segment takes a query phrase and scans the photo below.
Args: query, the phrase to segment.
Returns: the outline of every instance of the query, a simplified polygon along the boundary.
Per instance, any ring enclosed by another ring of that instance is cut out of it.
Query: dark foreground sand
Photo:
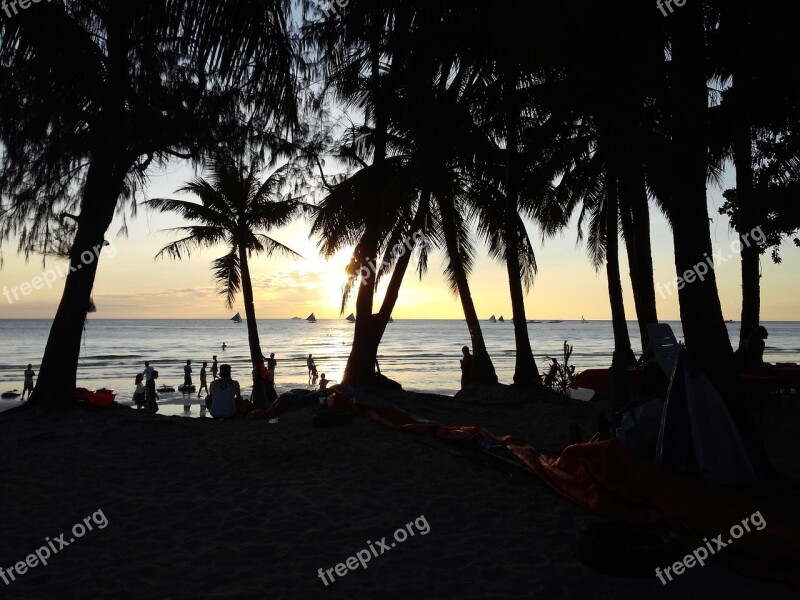
[[[41,416],[30,414],[0,415],[0,566],[6,569],[60,534],[100,510],[107,521],[50,558],[7,585],[0,580],[0,598],[140,598],[144,599],[193,598],[535,598],[539,599],[798,598],[782,585],[746,578],[714,564],[692,569],[664,587],[655,576],[642,580],[607,577],[585,568],[574,556],[576,528],[599,518],[569,503],[532,476],[429,437],[393,431],[359,418],[350,425],[329,429],[312,428],[310,408],[284,413],[276,426],[260,421],[227,422],[146,415],[124,409]],[[579,422],[584,432],[592,432],[599,407],[583,403],[481,395],[478,399],[396,394],[392,397],[417,414],[449,424],[482,425],[497,434],[513,434],[529,441],[546,454],[557,455],[569,441],[569,422]],[[774,405],[756,414],[781,470],[796,480],[800,475],[798,399],[785,400],[779,416]],[[422,515],[430,528],[428,535],[416,535],[327,586],[317,577],[317,569],[330,569],[385,536],[390,543],[394,531]],[[759,492],[764,503],[786,509],[797,506],[800,493],[792,481]]]

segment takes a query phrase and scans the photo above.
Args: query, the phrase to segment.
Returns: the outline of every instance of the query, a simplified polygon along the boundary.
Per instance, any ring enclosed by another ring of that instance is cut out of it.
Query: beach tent
[[[722,398],[685,349],[679,348],[666,402],[663,407],[656,451],[655,464],[675,471],[694,472],[713,482],[725,485],[746,485],[756,483],[758,479],[754,461],[745,448],[738,430]]]

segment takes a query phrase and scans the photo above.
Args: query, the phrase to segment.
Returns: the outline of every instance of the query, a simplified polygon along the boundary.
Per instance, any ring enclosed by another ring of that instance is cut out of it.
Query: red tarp
[[[664,521],[675,531],[696,541],[699,548],[704,537],[711,540],[721,534],[723,540],[728,541],[730,528],[760,510],[767,526],[760,532],[754,529],[719,551],[717,557],[723,564],[748,575],[782,581],[800,592],[800,571],[798,561],[800,554],[800,534],[782,525],[773,515],[750,498],[730,490],[658,468],[629,454],[617,440],[569,446],[557,460],[543,455],[531,446],[510,436],[497,437],[480,427],[453,427],[422,420],[386,402],[365,395],[360,399],[337,391],[332,402],[332,409],[354,413],[391,428],[419,434],[430,433],[447,442],[473,442],[516,459],[522,467],[538,477],[558,493],[580,506],[607,517],[643,522]]]

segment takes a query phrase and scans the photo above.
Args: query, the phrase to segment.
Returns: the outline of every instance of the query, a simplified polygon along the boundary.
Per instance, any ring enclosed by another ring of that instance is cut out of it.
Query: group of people
[[[208,361],[203,361],[199,374],[199,387],[197,391],[197,398],[201,397],[205,390],[206,396],[203,411],[207,408],[214,418],[229,418],[239,413],[245,413],[252,405],[242,398],[239,382],[231,378],[232,369],[229,364],[219,365],[218,358],[215,354],[212,358],[211,370],[212,382],[208,384]],[[156,383],[159,374],[146,360],[144,370],[135,377],[135,390],[133,398],[137,408],[154,412],[158,412]],[[274,388],[274,375],[277,364],[274,353],[271,353],[269,358],[263,357],[263,363],[253,370],[254,388],[261,383],[266,401],[273,400],[276,395]],[[194,393],[192,360],[188,359],[183,367],[184,375],[183,385],[178,389],[186,396]]]

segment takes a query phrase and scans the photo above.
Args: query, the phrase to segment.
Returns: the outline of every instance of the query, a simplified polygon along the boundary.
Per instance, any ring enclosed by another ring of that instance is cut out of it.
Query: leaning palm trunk
[[[516,353],[515,370],[513,380],[515,384],[527,387],[541,385],[541,380],[531,348],[528,332],[524,300],[524,292],[521,278],[522,272],[519,254],[518,210],[519,174],[519,111],[515,102],[517,78],[513,75],[509,77],[506,89],[507,160],[506,167],[506,202],[504,220],[504,236],[507,268],[512,306]]]
[[[247,251],[243,244],[238,247],[241,275],[242,294],[244,301],[248,334],[248,341],[253,371],[253,390],[251,400],[256,408],[267,408],[267,397],[263,380],[258,375],[258,368],[263,362],[263,354],[261,348],[255,312],[253,292],[248,260]]]
[[[36,386],[29,402],[32,406],[39,406],[49,409],[65,408],[75,403],[74,393],[77,385],[77,373],[82,335],[89,307],[105,233],[111,223],[118,198],[122,193],[126,174],[132,165],[122,160],[115,161],[110,153],[96,152],[88,169],[76,235],[70,251],[70,269],[59,306],[48,337]],[[94,258],[86,261],[90,253]]]
[[[628,167],[621,170],[620,174],[619,191],[621,213],[635,306],[640,333],[642,352],[650,344],[646,325],[658,322],[657,308],[654,283],[648,200],[641,163],[631,156],[628,162]]]
[[[607,186],[606,219],[606,268],[614,338],[614,348],[611,371],[610,399],[613,407],[618,408],[628,403],[630,398],[626,367],[635,362],[630,343],[630,339],[626,319],[619,263],[618,213],[617,182],[609,176]]]
[[[479,320],[472,297],[467,275],[462,261],[454,226],[455,218],[452,205],[445,198],[439,202],[442,216],[442,226],[451,268],[469,331],[474,356],[471,374],[469,380],[471,384],[490,384],[497,383],[498,379],[493,364],[486,347]]]

